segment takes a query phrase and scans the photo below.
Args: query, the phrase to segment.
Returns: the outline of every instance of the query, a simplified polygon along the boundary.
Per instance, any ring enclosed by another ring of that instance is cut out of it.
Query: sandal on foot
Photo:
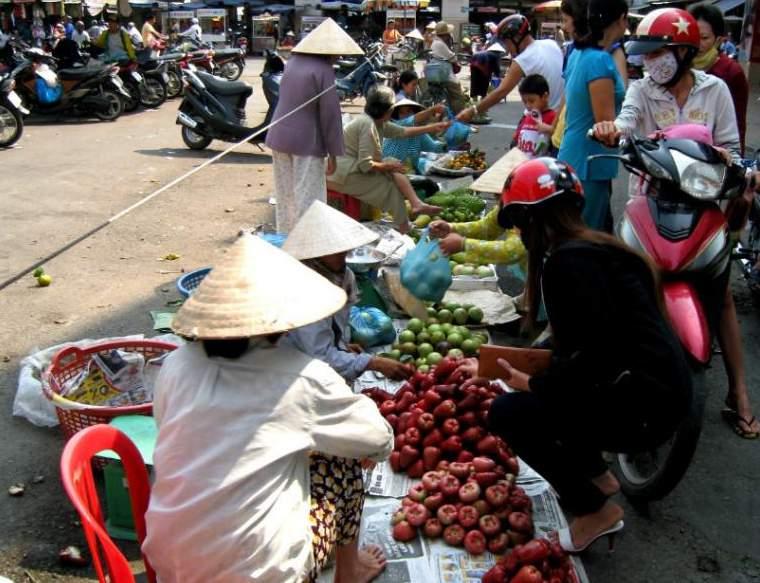
[[[585,550],[600,538],[608,537],[608,553],[613,553],[615,537],[624,527],[624,520],[619,520],[616,524],[598,534],[580,548],[573,543],[569,527],[557,530],[558,541],[561,547],[567,552],[573,554],[579,553]]]
[[[748,419],[739,415],[737,411],[728,407],[721,411],[723,418],[733,429],[737,435],[745,439],[756,439],[760,436],[760,432],[744,429],[742,423],[747,427],[751,427],[756,420],[754,416]]]

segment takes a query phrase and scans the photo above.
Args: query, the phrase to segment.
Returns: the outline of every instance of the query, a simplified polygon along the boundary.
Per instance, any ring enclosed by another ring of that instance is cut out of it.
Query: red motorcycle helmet
[[[551,201],[567,197],[575,203],[579,209],[583,209],[584,197],[581,183],[570,164],[548,157],[541,157],[523,162],[512,171],[506,181],[501,195],[498,222],[502,228],[509,229],[516,227],[522,229],[527,225],[531,217],[535,215]]]
[[[518,47],[522,41],[530,32],[530,24],[527,18],[520,14],[514,14],[503,19],[499,24],[497,28],[497,34],[499,39],[503,41],[510,40]]]
[[[649,53],[664,47],[686,47],[694,50],[694,54],[698,51],[700,42],[700,34],[697,22],[691,14],[685,10],[674,8],[665,8],[655,10],[647,14],[637,27],[636,32],[626,44],[626,52],[630,55],[640,55]]]

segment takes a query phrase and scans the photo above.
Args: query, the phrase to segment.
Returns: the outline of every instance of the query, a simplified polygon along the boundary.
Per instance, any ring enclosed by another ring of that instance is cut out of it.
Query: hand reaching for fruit
[[[429,231],[432,236],[438,238],[444,238],[451,233],[451,227],[449,223],[443,220],[433,220],[429,225]]]
[[[371,358],[368,368],[371,370],[379,372],[387,378],[394,380],[404,380],[410,377],[414,371],[413,367],[392,359],[383,357],[376,357]]]

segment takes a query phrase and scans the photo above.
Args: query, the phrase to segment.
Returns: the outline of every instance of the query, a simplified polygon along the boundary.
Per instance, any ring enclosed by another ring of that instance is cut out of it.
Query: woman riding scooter
[[[581,183],[570,166],[551,158],[538,158],[519,165],[507,179],[500,202],[499,221],[503,228],[517,227],[530,257],[526,290],[530,323],[535,321],[542,298],[553,330],[555,348],[552,362],[544,372],[530,376],[500,359],[508,385],[517,391],[495,400],[488,415],[491,430],[504,438],[524,460],[546,478],[557,491],[564,507],[576,516],[569,528],[558,531],[560,545],[569,552],[580,552],[602,536],[612,536],[623,528],[623,508],[609,499],[619,490],[619,483],[609,471],[600,451],[634,452],[664,444],[685,415],[692,391],[689,368],[679,342],[663,316],[658,278],[650,263],[614,237],[588,228],[581,218],[584,199]],[[476,375],[477,363],[467,363],[465,371]],[[469,384],[479,384],[483,379],[472,379]],[[581,302],[591,308],[581,310]]]
[[[650,75],[631,84],[619,115],[615,121],[598,123],[594,127],[595,137],[612,146],[624,131],[646,136],[675,124],[688,123],[702,123],[711,133],[714,146],[726,150],[736,159],[740,155],[740,139],[730,90],[721,79],[692,68],[692,62],[699,49],[700,37],[698,23],[690,13],[680,9],[667,8],[652,11],[639,24],[636,34],[626,46],[629,55],[644,55],[644,64]],[[718,337],[729,383],[723,415],[738,435],[749,440],[760,437],[760,424],[753,414],[749,398],[743,358],[743,347],[733,297],[727,284],[718,330]]]

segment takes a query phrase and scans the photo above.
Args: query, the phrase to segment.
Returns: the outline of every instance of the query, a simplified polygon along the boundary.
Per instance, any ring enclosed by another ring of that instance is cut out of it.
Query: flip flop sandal
[[[760,432],[747,430],[742,427],[741,423],[750,428],[756,419],[755,415],[748,419],[741,416],[733,409],[726,408],[721,411],[721,413],[724,419],[732,428],[737,435],[745,439],[751,440],[760,437]]]

